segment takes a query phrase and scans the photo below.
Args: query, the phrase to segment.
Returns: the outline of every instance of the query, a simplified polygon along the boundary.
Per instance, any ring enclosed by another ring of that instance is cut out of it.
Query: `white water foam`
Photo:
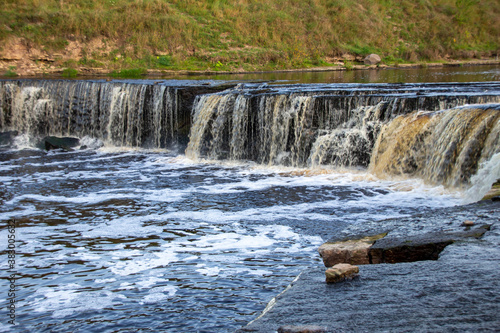
[[[500,153],[497,153],[488,161],[480,165],[478,172],[473,176],[471,178],[471,187],[466,191],[464,201],[466,203],[470,203],[475,202],[482,199],[488,192],[491,188],[494,183],[500,178]]]

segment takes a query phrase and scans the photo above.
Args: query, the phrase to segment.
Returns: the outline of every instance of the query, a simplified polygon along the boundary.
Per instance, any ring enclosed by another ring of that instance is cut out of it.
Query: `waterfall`
[[[386,138],[391,127],[400,128],[401,134],[399,140],[409,140],[407,123],[416,116],[413,127],[422,122],[425,117],[420,115],[420,111],[434,112],[472,103],[500,103],[500,96],[491,85],[416,85],[334,85],[330,86],[240,87],[215,94],[205,95],[198,98],[193,109],[193,123],[190,134],[190,139],[186,153],[190,158],[199,158],[239,160],[248,160],[267,165],[284,165],[298,167],[367,167],[373,162],[372,153],[382,129]],[[387,165],[383,162],[383,152],[378,152],[379,165],[384,165],[384,173],[412,173],[414,155],[397,157],[402,161],[395,162],[386,157]],[[474,143],[469,143],[469,155],[460,156],[461,165],[455,168],[474,169],[466,166],[468,156],[472,159]],[[428,169],[429,175],[421,175],[430,179],[433,172],[437,172],[432,181],[439,182],[444,170]],[[446,180],[447,185],[454,185],[467,180],[470,175],[464,173],[461,180]],[[442,133],[450,130],[443,127],[435,130]],[[465,121],[455,119],[455,127]],[[378,142],[377,150],[385,145]],[[457,118],[456,114],[449,114],[450,118]],[[377,173],[380,166],[372,166]],[[445,136],[436,140],[447,141]],[[418,144],[418,134],[413,140]],[[472,119],[480,120],[471,114]],[[399,117],[407,114],[409,118]],[[438,156],[444,152],[435,152]]]
[[[471,186],[467,189],[466,193],[465,198],[466,203],[472,203],[482,199],[485,194],[490,190],[495,182],[500,179],[500,153],[496,153],[488,160],[483,161],[480,165],[477,174],[473,175],[470,180]]]
[[[160,148],[181,145],[188,157],[195,159],[201,158],[251,161],[261,164],[313,168],[347,167],[366,168],[379,175],[406,175],[420,177],[430,182],[453,186],[471,184],[473,175],[499,153],[500,135],[498,106],[491,103],[500,103],[500,84],[494,82],[458,84],[331,84],[287,85],[247,84],[216,86],[206,82],[186,81],[111,81],[19,80],[0,80],[0,132],[14,131],[40,138],[46,135],[88,137],[116,146]]]
[[[119,82],[69,81],[44,81],[0,81],[0,131],[14,130],[37,137],[49,135],[60,136],[92,137],[114,146],[145,147],[165,147],[175,145],[179,137],[178,130],[180,115],[178,88],[173,86]]]
[[[384,126],[378,139],[373,153],[370,168],[375,174],[406,175],[416,176],[436,184],[443,184],[449,186],[459,186],[470,183],[470,177],[477,172],[479,165],[492,159],[493,155],[500,152],[500,105],[473,105],[435,112],[415,112],[408,115],[400,116]]]

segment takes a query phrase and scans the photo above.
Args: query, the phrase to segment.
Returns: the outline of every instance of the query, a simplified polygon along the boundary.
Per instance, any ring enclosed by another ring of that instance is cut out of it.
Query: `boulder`
[[[68,137],[64,137],[46,136],[42,141],[42,145],[44,149],[48,151],[51,150],[58,149],[62,149],[67,151],[71,150],[76,147],[80,144],[80,142],[78,138]]]
[[[347,279],[351,279],[355,277],[359,272],[359,268],[356,266],[348,264],[339,264],[327,269],[325,273],[326,277],[326,283],[336,283]]]
[[[367,65],[375,65],[381,62],[381,58],[379,55],[375,54],[371,54],[364,58],[364,64]]]

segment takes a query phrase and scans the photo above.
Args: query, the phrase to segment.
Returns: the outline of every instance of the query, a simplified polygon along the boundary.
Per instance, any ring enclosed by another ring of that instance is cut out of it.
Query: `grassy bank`
[[[21,66],[29,66],[20,54],[38,66],[77,69],[82,67],[114,70],[117,75],[128,70],[142,71],[146,69],[239,71],[270,70],[327,66],[340,62],[348,66],[370,53],[379,53],[386,64],[498,55],[500,47],[500,3],[496,0],[397,0],[343,0],[282,0],[278,1],[254,0],[102,0],[4,0],[0,14],[0,55],[4,69],[13,73]]]

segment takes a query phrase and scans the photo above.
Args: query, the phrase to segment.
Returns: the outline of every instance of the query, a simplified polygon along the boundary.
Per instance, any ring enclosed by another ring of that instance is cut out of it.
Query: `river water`
[[[47,152],[33,147],[25,134],[19,134],[13,143],[0,149],[0,216],[3,223],[0,235],[2,249],[7,247],[8,231],[6,221],[16,220],[16,326],[7,324],[7,307],[0,308],[0,331],[40,332],[231,332],[245,325],[259,314],[270,300],[279,293],[305,268],[323,265],[315,249],[348,224],[363,227],[363,222],[421,214],[431,209],[457,205],[465,201],[465,190],[426,184],[421,179],[402,177],[376,177],[362,167],[305,167],[262,164],[250,161],[207,160],[201,157],[190,159],[180,150],[119,147],[94,138],[82,137],[81,146],[71,151],[56,150]],[[9,268],[7,255],[1,255],[0,266],[4,272]],[[498,77],[498,68],[491,73]]]

